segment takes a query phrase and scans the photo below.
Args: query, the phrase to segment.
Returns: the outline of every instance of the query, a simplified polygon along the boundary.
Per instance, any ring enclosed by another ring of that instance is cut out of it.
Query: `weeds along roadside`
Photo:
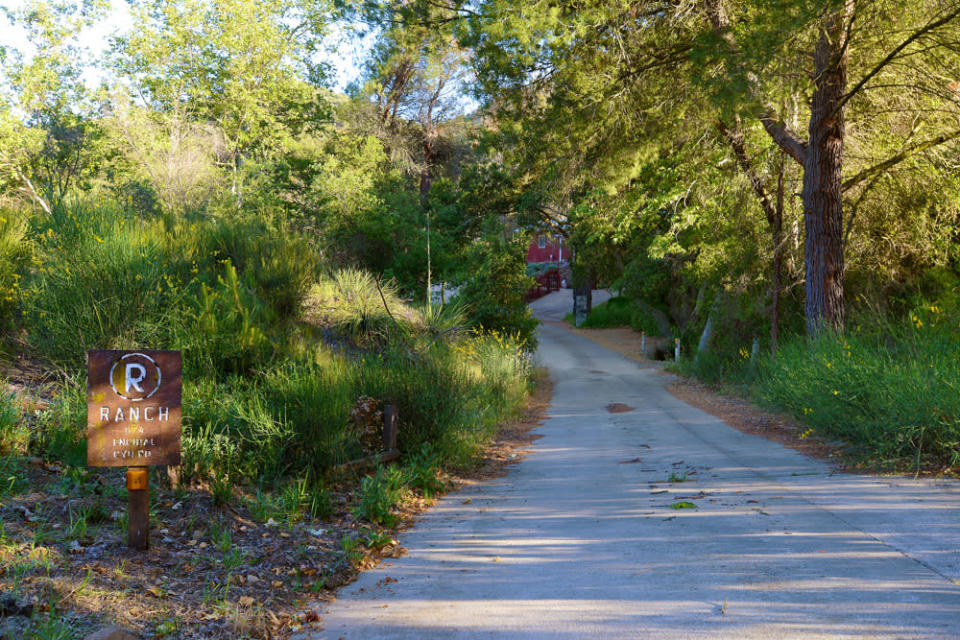
[[[882,471],[959,473],[960,465],[960,315],[935,304],[918,301],[902,320],[887,320],[876,314],[855,315],[843,334],[825,334],[812,340],[804,336],[791,336],[782,341],[775,356],[763,350],[754,361],[746,342],[736,351],[703,353],[682,360],[678,370],[714,385],[730,385],[768,408],[785,411],[809,428],[801,437],[817,436],[842,443],[845,455],[855,464]]]
[[[41,409],[27,412],[5,400],[0,421],[3,455],[39,455],[72,466],[84,466],[85,381],[82,369],[85,350],[93,348],[180,348],[184,354],[184,423],[181,483],[209,488],[218,500],[230,501],[238,490],[282,491],[291,484],[310,484],[308,493],[324,494],[324,478],[340,464],[370,452],[369,425],[358,419],[355,407],[362,398],[373,399],[376,414],[388,402],[399,407],[399,449],[415,463],[408,484],[429,484],[422,468],[467,467],[500,422],[514,412],[527,394],[530,369],[517,341],[503,334],[452,330],[462,324],[462,309],[425,313],[403,304],[395,291],[363,272],[341,271],[317,279],[322,266],[306,241],[268,216],[250,214],[191,220],[141,219],[114,203],[78,201],[47,216],[18,222],[10,237],[21,234],[32,246],[28,273],[18,288],[22,324],[32,353],[62,370],[63,379],[53,401]]]
[[[581,328],[607,328],[628,326],[637,331],[645,332],[651,336],[659,336],[662,331],[657,322],[645,308],[626,296],[615,296],[592,308]],[[573,313],[565,314],[565,321],[572,325],[574,324]]]

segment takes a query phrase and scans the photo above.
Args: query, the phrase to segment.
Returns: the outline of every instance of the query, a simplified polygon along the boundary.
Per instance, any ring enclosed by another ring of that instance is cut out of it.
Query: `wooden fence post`
[[[384,419],[383,432],[383,447],[385,451],[391,451],[395,449],[397,445],[398,425],[398,412],[396,406],[388,403],[384,408],[383,419]]]

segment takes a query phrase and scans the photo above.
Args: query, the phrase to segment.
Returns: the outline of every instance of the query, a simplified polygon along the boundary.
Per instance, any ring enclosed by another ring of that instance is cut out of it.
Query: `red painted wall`
[[[528,249],[527,260],[528,263],[537,262],[542,262],[559,261],[561,256],[561,247],[562,239],[551,235],[543,234],[539,234],[532,239]],[[562,257],[564,261],[569,261],[568,248],[563,246]],[[538,242],[540,237],[546,237],[545,248],[540,248]]]

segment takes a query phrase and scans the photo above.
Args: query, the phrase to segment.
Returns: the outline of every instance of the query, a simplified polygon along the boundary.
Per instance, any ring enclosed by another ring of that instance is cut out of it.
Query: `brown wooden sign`
[[[181,407],[181,353],[177,351],[142,351],[97,350],[87,352],[88,380],[88,424],[87,437],[89,466],[144,466],[180,464]]]

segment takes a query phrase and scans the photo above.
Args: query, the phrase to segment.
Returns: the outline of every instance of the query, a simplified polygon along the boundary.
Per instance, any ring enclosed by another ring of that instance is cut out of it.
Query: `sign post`
[[[129,498],[128,511],[128,544],[131,548],[143,550],[149,547],[149,466],[178,465],[180,460],[182,362],[180,351],[137,351],[99,350],[87,352],[88,382],[88,417],[87,422],[88,466],[127,466],[126,483]]]
[[[574,299],[574,316],[575,326],[579,328],[586,320],[588,315],[587,308],[587,297],[584,295],[577,295]]]

